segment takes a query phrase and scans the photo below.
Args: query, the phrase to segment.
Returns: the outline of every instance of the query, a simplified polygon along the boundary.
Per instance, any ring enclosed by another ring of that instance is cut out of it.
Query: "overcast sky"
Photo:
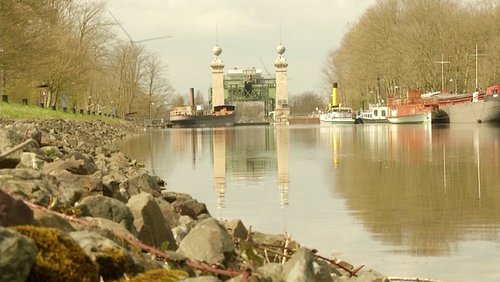
[[[281,41],[286,48],[285,56],[288,60],[289,94],[294,95],[310,90],[319,91],[321,86],[321,68],[324,64],[330,50],[338,47],[342,38],[350,25],[355,24],[366,9],[375,4],[377,0],[311,0],[305,1],[259,0],[108,0],[108,8],[135,41],[168,35],[173,37],[141,43],[146,49],[158,55],[161,60],[168,68],[168,77],[171,84],[179,93],[186,94],[191,87],[201,91],[206,95],[211,83],[211,71],[210,64],[213,58],[212,49],[217,41],[222,50],[221,58],[225,65],[225,74],[227,69],[253,67],[274,73],[274,61],[277,56],[275,48]],[[117,27],[116,32],[120,38],[127,39],[126,35]]]

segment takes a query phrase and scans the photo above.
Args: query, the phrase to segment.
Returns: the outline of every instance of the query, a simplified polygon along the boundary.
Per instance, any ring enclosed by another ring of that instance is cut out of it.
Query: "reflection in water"
[[[277,162],[278,180],[278,189],[280,197],[280,205],[283,209],[289,204],[288,200],[289,180],[289,146],[290,140],[289,135],[289,131],[288,127],[279,126],[275,128],[276,144],[277,148],[276,153]]]
[[[480,147],[479,140],[478,130],[476,127],[474,130],[474,137],[475,153],[477,160],[476,167],[477,165],[477,177],[478,197],[478,202],[479,208],[481,205],[481,181],[480,162],[480,150],[479,152]]]
[[[227,219],[238,218],[260,231],[272,233],[289,232],[308,247],[316,248],[328,256],[332,252],[342,252],[342,258],[354,263],[364,263],[389,274],[404,276],[424,276],[461,281],[480,280],[485,277],[498,281],[500,274],[482,271],[499,263],[500,235],[500,127],[491,127],[485,124],[455,125],[411,125],[365,124],[348,126],[327,126],[319,125],[270,127],[264,126],[240,127],[221,129],[177,129],[155,130],[123,143],[121,149],[144,164],[166,181],[168,190],[186,193],[205,203],[210,211],[219,210]],[[471,273],[465,270],[473,268],[479,270]]]
[[[395,246],[407,246],[396,250],[420,256],[449,254],[456,249],[456,243],[468,235],[468,226],[479,226],[484,225],[483,232],[497,239],[500,214],[500,210],[496,208],[500,199],[500,192],[497,185],[499,167],[490,165],[498,161],[498,156],[489,152],[498,152],[498,136],[493,135],[483,127],[476,127],[472,131],[452,130],[448,128],[434,128],[427,126],[389,126],[373,127],[379,140],[373,139],[371,129],[358,133],[352,147],[342,149],[355,153],[353,157],[345,158],[343,164],[339,169],[347,171],[357,171],[359,175],[340,172],[335,180],[335,189],[342,193],[353,215],[375,234],[378,239]],[[344,133],[341,137],[346,141],[351,140],[352,136]],[[489,170],[482,169],[481,162],[489,164]],[[380,144],[380,139],[386,140],[387,144]],[[335,157],[335,148],[332,148],[332,156]],[[364,148],[371,148],[369,155]],[[478,233],[480,239],[485,237]]]
[[[213,148],[214,170],[214,177],[215,189],[217,197],[217,208],[221,210],[224,206],[224,200],[226,188],[226,128],[219,128],[213,130]]]
[[[266,133],[264,136],[266,152],[271,157],[275,152],[276,160],[269,162],[277,165],[277,180],[280,203],[281,208],[288,206],[289,172],[289,129],[286,127],[277,127],[274,131],[274,137]],[[230,134],[230,129],[224,128],[215,128],[212,133],[213,137],[214,182],[217,199],[217,208],[221,209],[225,207],[226,177],[226,139]],[[233,171],[233,175],[246,174],[250,171],[252,175],[261,175],[267,169],[269,165],[265,163],[263,165],[261,158],[253,157],[251,150],[246,150],[236,149],[229,152],[232,157],[233,170],[243,169],[242,173],[238,171]],[[242,138],[238,140],[245,140],[251,144],[250,148],[255,148],[254,139]],[[240,154],[245,154],[246,162],[239,165],[236,159],[241,159]],[[270,150],[275,148],[274,152]]]

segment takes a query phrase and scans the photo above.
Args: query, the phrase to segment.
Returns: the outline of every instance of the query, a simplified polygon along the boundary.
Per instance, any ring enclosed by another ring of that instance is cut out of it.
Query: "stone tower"
[[[274,112],[274,122],[287,122],[290,114],[290,110],[288,98],[287,73],[288,64],[287,60],[284,56],[285,48],[281,43],[276,47],[277,54],[278,52],[278,57],[275,61],[276,83],[276,102]]]
[[[214,108],[214,106],[221,105],[225,104],[224,91],[224,83],[223,79],[224,65],[223,61],[219,57],[223,50],[217,45],[212,50],[215,57],[212,61],[211,65],[212,71],[212,111]]]

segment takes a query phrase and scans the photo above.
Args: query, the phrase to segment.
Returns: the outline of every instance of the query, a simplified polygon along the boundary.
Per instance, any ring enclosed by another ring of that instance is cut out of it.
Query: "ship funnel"
[[[338,102],[337,89],[337,84],[338,86],[337,82],[334,82],[332,88],[332,100],[331,104],[333,108],[334,107],[338,106]]]
[[[193,108],[195,107],[194,91],[194,88],[190,88],[190,94],[189,99],[190,97],[190,103]]]

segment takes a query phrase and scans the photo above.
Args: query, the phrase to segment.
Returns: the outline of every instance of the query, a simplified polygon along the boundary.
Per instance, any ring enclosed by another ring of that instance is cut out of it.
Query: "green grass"
[[[94,120],[113,121],[117,121],[120,119],[96,115],[87,115],[74,114],[70,112],[64,112],[61,110],[53,110],[36,106],[27,106],[15,103],[10,103],[0,102],[0,117],[10,119],[52,119],[75,120]]]

